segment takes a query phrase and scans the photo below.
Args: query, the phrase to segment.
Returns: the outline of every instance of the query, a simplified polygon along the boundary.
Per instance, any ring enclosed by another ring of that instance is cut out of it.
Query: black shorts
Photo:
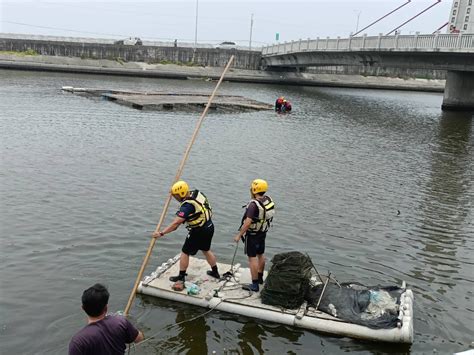
[[[244,249],[244,253],[249,257],[255,257],[255,256],[264,254],[265,248],[265,244],[266,232],[262,233],[254,234],[246,234],[245,238]]]
[[[184,243],[182,248],[182,252],[188,255],[195,255],[198,250],[206,251],[210,250],[211,243],[214,232],[214,226],[211,220],[205,226],[198,228],[191,229]]]

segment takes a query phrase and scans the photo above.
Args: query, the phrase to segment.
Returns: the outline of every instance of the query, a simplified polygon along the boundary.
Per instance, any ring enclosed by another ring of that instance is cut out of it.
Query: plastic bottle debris
[[[187,294],[190,295],[195,295],[199,294],[201,290],[200,289],[196,284],[192,283],[188,286],[187,284]]]
[[[381,300],[381,296],[379,291],[370,290],[370,302],[377,303]]]
[[[386,313],[397,314],[399,309],[395,299],[391,297],[389,293],[383,290],[370,290],[370,302],[365,311],[361,315],[361,319],[368,320],[378,318]]]
[[[331,313],[334,317],[337,317],[337,311],[335,306],[331,303],[332,304],[328,304],[330,305],[328,306]]]

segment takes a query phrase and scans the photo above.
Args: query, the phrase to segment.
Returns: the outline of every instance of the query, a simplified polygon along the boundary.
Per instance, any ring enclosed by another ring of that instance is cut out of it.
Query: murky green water
[[[390,352],[447,353],[468,349],[474,329],[474,224],[474,147],[472,114],[444,114],[440,112],[441,94],[326,88],[306,88],[224,83],[221,92],[242,95],[270,103],[282,92],[292,100],[295,110],[290,116],[279,116],[272,112],[218,115],[212,113],[205,121],[182,177],[206,193],[214,206],[216,230],[213,247],[220,260],[230,262],[233,252],[231,240],[239,224],[243,205],[248,198],[248,183],[257,176],[267,179],[278,209],[274,227],[267,240],[267,256],[290,250],[307,251],[323,273],[330,269],[340,281],[354,280],[367,284],[398,284],[405,279],[415,293],[415,342],[411,347],[377,344],[329,336],[218,312],[161,332],[145,345],[132,349],[132,353],[207,353],[330,354],[346,352],[365,354]],[[169,187],[199,114],[142,112],[108,102],[77,97],[60,91],[62,85],[146,90],[211,91],[215,84],[201,81],[177,81],[5,71],[0,71],[0,128],[1,134],[0,345],[2,354],[65,354],[70,337],[86,322],[79,302],[83,290],[97,281],[107,284],[111,290],[110,310],[123,310],[149,243],[149,237],[158,220]],[[204,313],[203,309],[138,296],[130,315],[148,337],[159,332],[163,327]],[[157,243],[147,272],[179,251],[185,235],[184,229]],[[241,250],[237,261],[246,262]]]

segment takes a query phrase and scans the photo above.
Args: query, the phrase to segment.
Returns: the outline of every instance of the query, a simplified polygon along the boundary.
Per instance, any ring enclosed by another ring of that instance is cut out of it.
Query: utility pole
[[[249,48],[249,51],[251,51],[252,43],[252,38],[253,22],[253,18],[254,14],[252,13],[251,15],[250,30]]]
[[[193,56],[192,60],[194,63],[195,59],[197,44],[197,39],[198,21],[198,0],[196,0],[196,9],[195,26],[195,37],[194,41]]]
[[[355,32],[356,34],[358,31],[359,25],[359,21],[361,13],[361,11],[359,11],[357,17],[356,27]]]

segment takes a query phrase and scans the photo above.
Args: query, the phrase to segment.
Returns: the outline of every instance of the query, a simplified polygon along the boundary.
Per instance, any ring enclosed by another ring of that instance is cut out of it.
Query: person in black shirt
[[[259,292],[259,284],[263,284],[263,277],[265,265],[265,243],[266,235],[274,216],[274,203],[272,199],[265,194],[268,189],[268,185],[266,181],[261,179],[256,179],[251,183],[250,191],[252,199],[246,206],[246,210],[242,219],[242,223],[238,233],[233,240],[238,243],[241,238],[244,242],[244,251],[248,258],[252,282],[251,284],[243,286],[244,289],[256,292]]]

